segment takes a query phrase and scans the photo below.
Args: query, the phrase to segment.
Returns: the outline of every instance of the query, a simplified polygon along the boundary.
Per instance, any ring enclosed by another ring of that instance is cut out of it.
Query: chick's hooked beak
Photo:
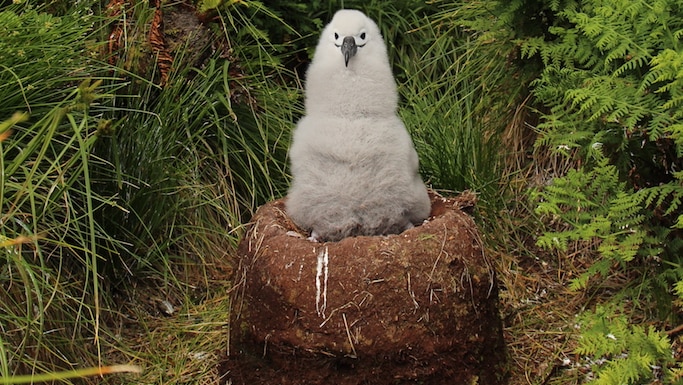
[[[357,52],[357,46],[355,40],[353,36],[346,36],[343,40],[341,47],[341,51],[344,56],[345,64],[347,68],[350,58],[354,56]]]

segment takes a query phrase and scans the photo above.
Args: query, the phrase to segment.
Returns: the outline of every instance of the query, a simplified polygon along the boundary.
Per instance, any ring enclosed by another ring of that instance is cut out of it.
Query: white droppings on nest
[[[316,311],[319,317],[325,318],[325,312],[327,305],[327,295],[328,273],[329,255],[327,246],[325,249],[319,253],[317,258],[316,289]],[[322,277],[322,283],[320,282]]]
[[[300,264],[300,265],[296,282],[300,282],[301,280],[302,274],[303,272],[304,264]]]

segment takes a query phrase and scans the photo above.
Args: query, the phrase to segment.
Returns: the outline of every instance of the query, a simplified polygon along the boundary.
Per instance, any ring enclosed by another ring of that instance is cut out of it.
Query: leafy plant
[[[640,187],[655,185],[651,178],[659,181],[660,174],[670,171],[681,148],[666,148],[666,141],[679,142],[675,120],[680,113],[673,108],[677,102],[676,79],[679,75],[670,52],[678,47],[682,25],[678,17],[670,13],[672,2],[658,1],[652,4],[611,1],[601,3],[586,1],[573,8],[556,9],[557,22],[548,30],[554,38],[550,41],[537,36],[520,41],[521,56],[530,58],[538,55],[543,61],[543,72],[533,84],[534,92],[541,101],[551,107],[545,122],[538,127],[544,132],[539,143],[553,147],[576,148],[583,152],[592,145],[604,145],[622,173],[630,170]],[[636,140],[641,148],[634,152]]]
[[[583,170],[573,171],[564,177],[555,179],[543,188],[537,213],[550,214],[566,226],[567,230],[550,232],[538,239],[541,246],[565,249],[569,240],[591,241],[601,256],[589,273],[602,272],[614,261],[627,262],[640,255],[639,264],[647,257],[660,258],[678,267],[679,233],[675,228],[681,221],[681,164],[680,129],[677,121],[680,117],[680,72],[677,58],[683,26],[675,1],[660,0],[653,3],[621,1],[530,1],[519,0],[507,3],[490,2],[463,7],[463,25],[478,34],[480,40],[513,39],[518,48],[516,61],[537,74],[530,86],[542,120],[537,126],[536,148],[571,157],[576,164],[583,164]],[[579,287],[586,283],[585,276],[574,283]]]
[[[613,309],[606,307],[598,307],[594,313],[585,314],[577,320],[582,332],[575,352],[583,357],[590,365],[591,370],[587,383],[595,385],[639,384],[654,380],[663,380],[667,383],[674,384],[682,383],[676,363],[672,355],[669,338],[663,333],[656,330],[653,326],[645,327],[631,324],[627,317]]]
[[[683,26],[680,3],[672,0],[648,2],[580,0],[517,0],[509,2],[478,2],[462,5],[462,24],[483,42],[509,41],[515,44],[508,52],[511,64],[519,65],[529,83],[533,99],[529,104],[541,121],[533,126],[536,133],[534,159],[558,157],[574,167],[570,170],[551,170],[552,164],[539,166],[540,182],[529,190],[536,212],[548,227],[539,230],[538,245],[544,248],[580,254],[589,265],[584,273],[572,280],[572,289],[591,289],[602,285],[592,277],[608,278],[617,270],[630,278],[611,290],[613,302],[632,298],[634,307],[628,311],[645,313],[659,304],[659,316],[678,324],[679,316],[670,301],[682,278],[680,252],[682,248],[680,229],[683,211],[680,203],[683,184],[680,171],[683,166],[680,128],[682,91],[680,51]],[[655,333],[632,323],[634,318],[615,320],[626,337],[620,339],[622,351],[607,351],[583,344],[583,352],[604,354],[607,369],[601,370],[595,383],[639,383],[651,377],[646,366],[667,358],[663,349],[669,344]],[[583,315],[586,324],[611,326],[599,309]],[[584,341],[592,341],[590,327],[581,331]],[[638,344],[657,347],[656,352],[639,350]],[[624,351],[635,352],[626,360],[620,356]],[[679,381],[668,375],[665,381]]]
[[[570,170],[566,176],[553,179],[552,183],[534,194],[534,198],[538,202],[536,211],[539,215],[550,216],[552,222],[560,223],[561,231],[549,231],[538,237],[537,244],[547,249],[556,249],[567,251],[570,242],[581,242],[600,256],[585,273],[573,280],[572,289],[586,288],[589,279],[597,274],[603,277],[608,276],[611,268],[615,263],[623,267],[638,256],[642,260],[651,255],[661,255],[664,251],[663,243],[669,232],[664,229],[654,229],[647,225],[650,218],[646,210],[646,204],[654,199],[651,190],[629,191],[619,179],[615,166],[609,164],[608,158],[601,158],[595,167],[589,170]]]
[[[101,122],[102,102],[117,85],[104,86],[96,79],[106,73],[106,66],[94,59],[92,54],[96,49],[88,38],[95,28],[95,19],[85,4],[72,7],[58,16],[47,13],[43,7],[32,3],[16,2],[0,9],[0,97],[3,101],[0,111],[4,134],[0,145],[2,174],[0,189],[1,224],[0,295],[3,310],[0,316],[0,376],[8,381],[18,374],[74,369],[75,362],[96,367],[101,361],[100,339],[105,333],[100,323],[106,300],[102,295],[100,252],[116,244],[96,222],[93,214],[99,207],[110,203],[109,197],[97,194],[92,185],[93,168],[100,160],[91,155]]]
[[[591,270],[603,270],[615,256],[626,263],[639,253],[643,256],[656,256],[677,265],[680,246],[676,230],[671,230],[682,220],[680,203],[683,183],[677,170],[681,165],[680,134],[676,120],[680,115],[680,109],[674,108],[679,102],[680,75],[671,51],[678,47],[683,25],[671,10],[676,9],[671,2],[657,1],[651,5],[614,0],[605,2],[582,1],[576,3],[574,7],[560,8],[553,2],[548,7],[556,14],[555,23],[547,29],[552,38],[530,37],[520,40],[522,57],[540,57],[544,66],[539,78],[532,83],[535,96],[551,110],[538,127],[540,134],[537,144],[586,159],[600,159],[595,169],[586,173],[574,173],[554,182],[552,187],[547,187],[545,198],[555,202],[565,196],[574,198],[562,216],[585,236],[601,238],[599,253],[607,259],[599,259]],[[606,189],[599,199],[608,206],[583,201],[576,194],[588,194],[601,187]],[[584,219],[591,215],[590,223],[571,223],[572,210],[580,210]],[[540,212],[559,214],[554,203],[544,203],[538,207]],[[547,247],[556,234],[550,233],[538,240]],[[656,211],[654,216],[644,216],[646,206]],[[628,178],[635,191],[625,183],[618,183]],[[609,160],[601,159],[604,152]]]

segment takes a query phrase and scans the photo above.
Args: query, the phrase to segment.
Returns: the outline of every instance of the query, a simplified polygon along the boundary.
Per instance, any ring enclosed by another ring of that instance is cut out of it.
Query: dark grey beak
[[[343,40],[341,47],[341,51],[344,56],[345,62],[346,67],[348,67],[348,63],[351,57],[355,55],[357,51],[357,46],[355,40],[353,36],[346,36]]]

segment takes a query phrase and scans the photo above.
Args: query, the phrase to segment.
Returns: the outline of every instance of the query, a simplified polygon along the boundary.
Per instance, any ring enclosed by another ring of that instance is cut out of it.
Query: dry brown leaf
[[[158,66],[160,73],[160,86],[164,86],[167,82],[173,61],[167,46],[163,29],[163,14],[161,8],[161,0],[155,0],[154,2],[156,8],[150,28],[149,37],[149,41],[156,55],[157,66]]]
[[[107,46],[107,55],[109,58],[108,63],[114,66],[118,59],[117,51],[118,52],[121,46],[121,40],[123,36],[124,26],[122,21],[118,21],[113,23],[111,32],[108,39]],[[121,14],[125,4],[125,0],[110,0],[105,8],[105,12],[108,18],[113,20],[118,19]]]

